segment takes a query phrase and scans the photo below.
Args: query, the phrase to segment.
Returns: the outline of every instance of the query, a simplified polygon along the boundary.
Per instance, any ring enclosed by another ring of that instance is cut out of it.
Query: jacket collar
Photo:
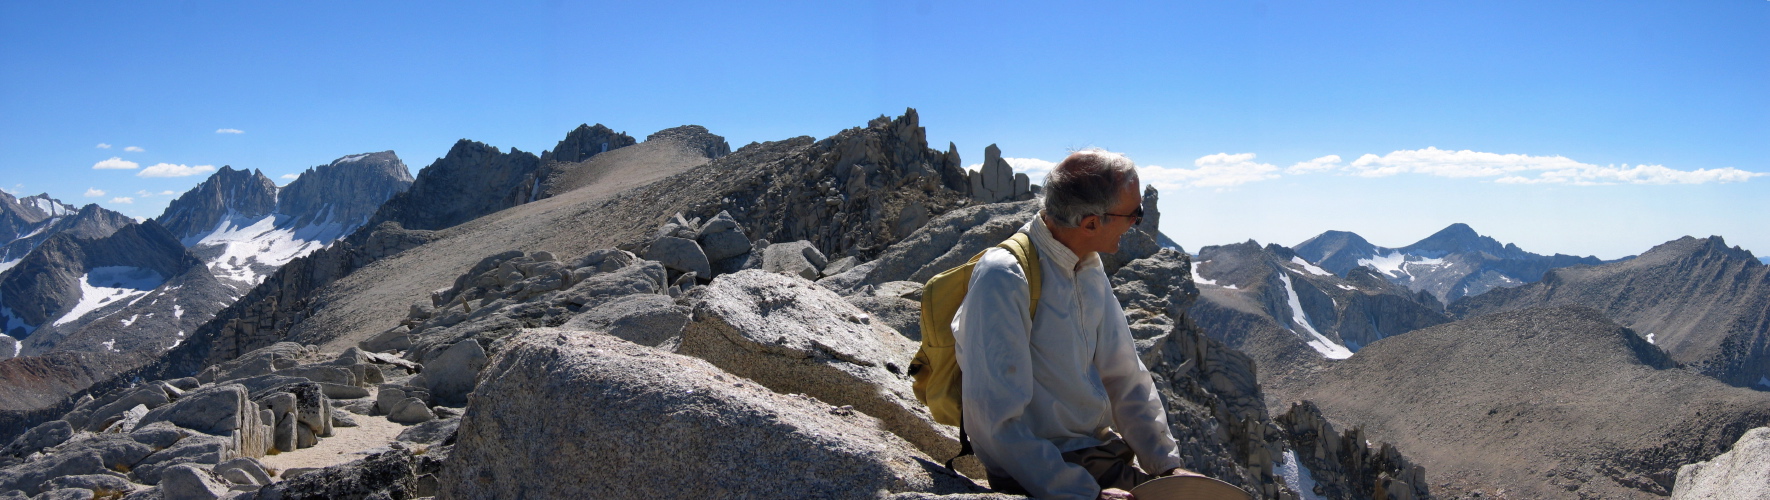
[[[1042,211],[1020,230],[1029,234],[1038,252],[1041,260],[1052,262],[1060,269],[1064,270],[1069,277],[1073,277],[1082,270],[1089,266],[1103,267],[1097,252],[1090,252],[1086,257],[1079,257],[1065,245],[1055,239],[1043,220]]]

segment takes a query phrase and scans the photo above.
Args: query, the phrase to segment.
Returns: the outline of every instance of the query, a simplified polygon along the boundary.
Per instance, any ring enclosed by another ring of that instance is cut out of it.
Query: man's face
[[[1127,216],[1138,210],[1141,206],[1141,187],[1139,181],[1134,180],[1126,185],[1118,195],[1118,202],[1109,213],[1118,215],[1101,216],[1099,229],[1095,231],[1091,242],[1098,252],[1107,253],[1116,253],[1119,249],[1119,243],[1121,238],[1136,222],[1133,217]]]

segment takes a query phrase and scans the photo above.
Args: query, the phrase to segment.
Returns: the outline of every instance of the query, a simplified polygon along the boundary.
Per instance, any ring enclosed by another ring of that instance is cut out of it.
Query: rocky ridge
[[[1770,391],[1770,267],[1759,262],[1749,251],[1727,245],[1721,237],[1698,238],[1686,237],[1661,244],[1633,259],[1601,265],[1551,269],[1539,283],[1478,296],[1451,305],[1450,312],[1464,317],[1550,305],[1580,305],[1597,309],[1616,322],[1649,336],[1652,342],[1678,362],[1733,385]]]

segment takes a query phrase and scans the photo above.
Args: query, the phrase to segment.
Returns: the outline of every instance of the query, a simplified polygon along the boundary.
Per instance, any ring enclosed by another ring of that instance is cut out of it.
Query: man
[[[952,323],[962,375],[962,420],[994,490],[1054,499],[1130,498],[1125,491],[1151,477],[1130,464],[1133,455],[1144,470],[1166,475],[1178,472],[1181,462],[1152,379],[1137,356],[1124,312],[1112,291],[1098,254],[1118,252],[1119,238],[1142,218],[1140,187],[1133,161],[1119,154],[1093,148],[1071,154],[1045,178],[1043,210],[1020,231],[1028,233],[1038,254],[1042,285],[1036,317],[1030,315],[1030,291],[1025,272],[1011,252],[996,247],[987,251],[973,269],[968,292]]]

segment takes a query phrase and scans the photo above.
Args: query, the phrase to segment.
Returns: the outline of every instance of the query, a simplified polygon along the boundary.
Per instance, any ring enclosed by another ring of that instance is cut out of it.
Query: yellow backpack
[[[964,264],[937,274],[925,284],[921,298],[921,344],[910,365],[909,372],[914,378],[913,388],[916,398],[928,406],[936,423],[961,426],[961,372],[956,359],[955,344],[951,323],[967,293],[972,270],[987,248]],[[1027,233],[1018,233],[996,246],[1010,251],[1019,262],[1027,277],[1031,298],[1031,313],[1036,313],[1041,290],[1039,257]]]

